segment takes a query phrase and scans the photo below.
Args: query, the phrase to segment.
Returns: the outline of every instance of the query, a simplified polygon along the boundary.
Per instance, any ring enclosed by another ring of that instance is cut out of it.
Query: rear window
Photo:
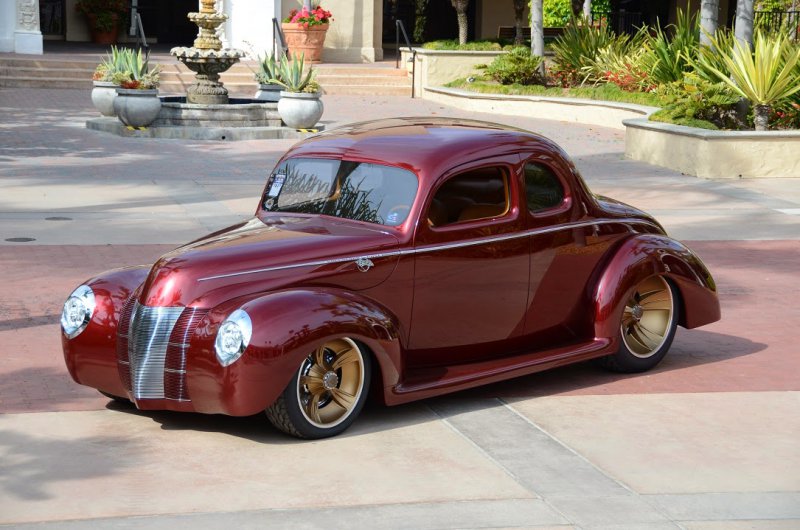
[[[526,193],[528,209],[532,212],[537,212],[549,209],[560,205],[564,199],[564,191],[560,181],[553,173],[551,169],[542,164],[529,162],[525,166],[525,177]]]

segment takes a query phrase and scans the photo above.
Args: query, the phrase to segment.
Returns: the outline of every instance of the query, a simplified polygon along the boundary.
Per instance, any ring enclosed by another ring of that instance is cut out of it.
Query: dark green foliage
[[[504,46],[500,43],[492,40],[472,41],[465,44],[459,44],[458,39],[448,39],[427,42],[422,45],[423,49],[439,50],[452,50],[475,51],[495,51],[508,50],[514,47],[508,45]]]
[[[739,100],[738,96],[724,83],[711,83],[693,74],[688,74],[684,80],[661,88],[660,92],[663,96],[666,103],[663,109],[651,115],[650,120],[686,125],[696,122],[705,122],[712,125],[703,127],[699,124],[689,125],[694,127],[709,128],[738,129],[746,127],[744,119],[737,114],[736,106]]]
[[[538,84],[543,84],[544,81],[540,73],[540,69],[543,59],[537,55],[532,55],[530,49],[526,47],[516,47],[506,54],[501,55],[495,58],[493,62],[486,67],[485,71],[487,75],[496,81],[504,85],[515,84],[527,85]]]
[[[678,9],[676,24],[667,26],[672,32],[667,32],[659,26],[656,27],[655,35],[649,37],[647,43],[650,50],[649,59],[645,64],[651,81],[656,84],[664,84],[682,80],[685,73],[691,70],[690,62],[695,56],[699,43],[699,22],[697,16]]]

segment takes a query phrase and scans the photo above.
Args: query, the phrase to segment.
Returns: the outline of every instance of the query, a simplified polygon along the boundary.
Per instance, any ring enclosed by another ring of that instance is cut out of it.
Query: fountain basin
[[[228,104],[210,105],[187,103],[185,97],[171,96],[161,97],[162,103],[162,108],[153,125],[158,126],[230,127],[281,127],[281,120],[277,111],[277,102],[266,102],[253,99],[230,99]]]

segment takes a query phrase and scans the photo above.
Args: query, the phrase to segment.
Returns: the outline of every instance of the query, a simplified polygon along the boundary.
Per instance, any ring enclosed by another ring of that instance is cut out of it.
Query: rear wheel
[[[278,399],[266,411],[266,415],[273,425],[288,434],[301,438],[314,439],[333,436],[342,432],[351,425],[363,407],[369,386],[371,370],[371,360],[368,354],[355,342],[347,337],[329,341],[317,348],[303,360],[294,376]]]
[[[627,301],[620,322],[620,346],[616,353],[600,359],[600,364],[613,371],[632,373],[646,371],[656,366],[669,350],[675,334],[679,317],[679,304],[675,288],[662,276],[652,276],[638,284]]]

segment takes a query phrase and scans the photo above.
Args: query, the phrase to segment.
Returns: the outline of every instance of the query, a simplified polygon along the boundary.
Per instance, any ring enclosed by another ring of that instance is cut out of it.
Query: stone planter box
[[[491,63],[498,56],[508,52],[502,51],[469,51],[447,50],[429,50],[415,47],[416,53],[414,88],[417,97],[423,93],[423,88],[440,86],[459,78],[468,77],[476,72],[476,65]],[[412,51],[404,46],[401,50],[401,64],[410,64],[406,61],[412,57]]]
[[[476,112],[502,114],[517,116],[523,115],[530,118],[553,120],[572,122],[624,130],[623,120],[645,117],[659,109],[653,107],[623,103],[596,100],[519,95],[482,94],[459,89],[437,87],[424,89],[423,98],[462,109]]]
[[[625,154],[627,158],[666,167],[690,175],[706,178],[800,177],[800,131],[713,131],[649,121],[645,119],[631,119],[623,121],[626,128],[625,145]]]

